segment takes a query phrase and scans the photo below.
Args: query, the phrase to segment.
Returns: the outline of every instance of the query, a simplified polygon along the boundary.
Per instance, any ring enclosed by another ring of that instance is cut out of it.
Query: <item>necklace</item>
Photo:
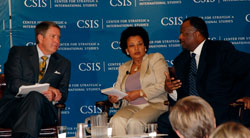
[[[136,72],[140,69],[140,65],[139,65],[135,67],[133,71]]]
[[[138,70],[138,66],[136,66],[134,70],[136,73]]]

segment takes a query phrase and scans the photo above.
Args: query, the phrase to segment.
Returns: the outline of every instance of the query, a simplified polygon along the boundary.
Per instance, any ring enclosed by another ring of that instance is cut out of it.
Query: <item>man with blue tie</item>
[[[173,63],[176,72],[176,76],[171,78],[167,73],[165,86],[166,90],[169,94],[169,100],[171,105],[174,105],[176,101],[184,97],[191,95],[199,96],[206,100],[213,108],[216,117],[217,125],[229,120],[228,112],[230,107],[229,104],[239,99],[245,102],[245,108],[250,108],[250,89],[246,90],[245,86],[243,86],[245,79],[250,73],[250,54],[236,50],[232,44],[226,41],[212,41],[208,39],[209,36],[206,24],[200,17],[189,17],[182,22],[179,39],[182,46],[183,50],[175,59]],[[158,121],[159,129],[160,133],[169,133],[169,127],[168,112],[161,115]]]
[[[13,46],[10,50],[7,62],[5,63],[4,70],[7,86],[4,96],[0,101],[0,127],[12,128],[12,138],[37,138],[41,127],[55,125],[57,120],[57,111],[53,104],[55,102],[63,103],[66,101],[68,93],[68,88],[70,76],[70,61],[57,53],[60,43],[60,29],[58,25],[52,22],[41,22],[35,27],[36,40],[37,46]],[[27,85],[33,85],[37,83],[49,83],[50,85],[48,90],[41,93],[34,91],[29,92],[25,97],[17,98],[16,96],[20,87]]]

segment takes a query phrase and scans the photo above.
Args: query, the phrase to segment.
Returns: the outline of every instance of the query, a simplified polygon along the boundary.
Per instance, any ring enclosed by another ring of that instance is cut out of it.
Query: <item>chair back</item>
[[[4,74],[0,74],[0,100],[3,96],[3,94],[6,88],[6,83],[5,79]]]

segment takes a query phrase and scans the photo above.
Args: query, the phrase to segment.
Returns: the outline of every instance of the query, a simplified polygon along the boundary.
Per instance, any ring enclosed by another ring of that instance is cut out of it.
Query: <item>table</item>
[[[147,133],[143,134],[131,135],[119,136],[115,136],[109,137],[107,136],[106,138],[161,138],[163,136],[167,136],[167,134],[158,134],[154,137],[150,137]],[[86,136],[86,138],[93,138],[90,136]],[[100,136],[102,137],[97,137],[100,138],[105,138],[104,136]],[[69,138],[76,138],[74,137],[66,137]]]

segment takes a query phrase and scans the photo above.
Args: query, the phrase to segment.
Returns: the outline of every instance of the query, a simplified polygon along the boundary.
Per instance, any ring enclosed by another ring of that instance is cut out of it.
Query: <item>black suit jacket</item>
[[[219,124],[227,120],[228,112],[229,104],[242,96],[249,96],[250,89],[243,88],[242,82],[245,80],[247,80],[246,77],[250,70],[250,54],[244,53],[237,50],[234,47],[231,43],[224,41],[214,41],[206,40],[203,46],[200,57],[197,74],[197,80],[196,85],[199,95],[203,98],[210,103],[214,110],[217,122]],[[188,76],[190,60],[190,51],[184,50],[174,59],[174,65],[176,72],[176,78],[181,80],[183,86],[177,90],[178,96],[178,100],[189,95],[188,88]],[[243,94],[243,89],[246,93]]]
[[[36,83],[38,83],[39,65],[38,52],[36,46],[15,46],[10,49],[10,50],[7,62],[5,64],[4,72],[7,83],[7,89],[5,92],[4,98],[9,98],[14,97],[17,93],[20,86],[25,85],[32,85]],[[68,88],[70,76],[70,61],[65,58],[57,53],[55,53],[51,55],[47,69],[45,74],[40,83],[48,83],[53,87],[59,89],[62,94],[62,98],[59,102],[63,103],[66,101],[68,93]]]

